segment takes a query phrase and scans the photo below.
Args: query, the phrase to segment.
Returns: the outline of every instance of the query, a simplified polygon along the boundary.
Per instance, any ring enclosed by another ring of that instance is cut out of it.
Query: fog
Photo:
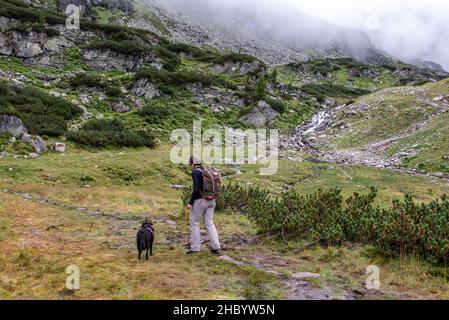
[[[419,58],[436,62],[442,65],[445,69],[449,71],[449,2],[445,0],[334,0],[223,0],[164,0],[164,2],[174,4],[179,8],[184,6],[213,18],[226,18],[253,30],[277,32],[274,36],[286,38],[292,35],[291,27],[294,27],[298,42],[324,40],[334,35],[327,24],[321,25],[320,40],[315,36],[308,38],[303,38],[311,24],[316,24],[316,20],[309,17],[314,17],[341,27],[366,31],[374,45],[394,56],[406,60]],[[354,37],[354,41],[363,41],[363,37],[356,33],[349,34]],[[306,32],[298,32],[301,28]]]

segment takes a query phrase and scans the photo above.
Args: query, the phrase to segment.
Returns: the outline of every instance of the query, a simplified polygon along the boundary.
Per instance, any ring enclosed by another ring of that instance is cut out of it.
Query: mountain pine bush
[[[403,201],[395,200],[390,209],[383,209],[372,206],[378,192],[374,187],[369,194],[363,195],[356,193],[344,201],[340,189],[321,190],[306,196],[301,195],[294,191],[287,192],[278,197],[271,195],[268,191],[258,188],[244,188],[234,183],[224,186],[222,195],[217,199],[217,210],[229,209],[247,215],[258,227],[260,232],[277,234],[285,239],[300,239],[318,242],[329,245],[338,245],[345,241],[355,242],[374,245],[387,255],[397,255],[418,254],[432,262],[446,264],[449,260],[449,198],[445,196],[428,204],[417,204],[410,195],[406,195]],[[190,198],[191,189],[186,189],[183,197],[185,204]]]
[[[155,138],[152,133],[144,130],[134,131],[127,129],[121,120],[115,119],[96,119],[88,122],[78,131],[74,132],[69,132],[67,135],[68,140],[84,145],[96,147],[105,147],[109,146],[118,147],[146,147],[155,148]]]

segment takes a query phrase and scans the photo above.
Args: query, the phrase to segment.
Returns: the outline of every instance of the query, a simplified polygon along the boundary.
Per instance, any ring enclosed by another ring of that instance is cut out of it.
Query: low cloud
[[[365,31],[376,46],[401,59],[415,59],[419,58],[433,61],[439,63],[449,71],[449,24],[447,20],[449,16],[449,2],[442,0],[351,0],[336,0],[332,1],[324,0],[230,0],[164,0],[164,2],[174,4],[179,8],[185,7],[213,18],[224,18],[232,20],[235,24],[245,24],[255,30],[268,28],[284,24],[294,23],[296,33],[304,35],[298,27],[307,29],[308,25],[317,22],[300,13],[327,21],[338,26]],[[278,21],[266,17],[277,17]],[[328,36],[333,33],[328,32],[322,36]],[[303,41],[304,37],[298,39]]]

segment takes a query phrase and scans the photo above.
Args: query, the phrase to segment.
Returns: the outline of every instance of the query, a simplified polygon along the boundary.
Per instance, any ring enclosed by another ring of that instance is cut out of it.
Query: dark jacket
[[[202,171],[205,171],[204,167],[198,167],[193,170],[192,173],[193,187],[193,191],[192,196],[190,201],[190,205],[194,205],[195,200],[202,199],[203,197],[201,191],[202,193],[203,187],[203,180]]]

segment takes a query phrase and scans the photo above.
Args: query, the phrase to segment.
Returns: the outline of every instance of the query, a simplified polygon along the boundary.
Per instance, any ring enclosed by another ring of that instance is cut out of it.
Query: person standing
[[[206,171],[200,160],[192,156],[191,155],[189,162],[192,169],[193,191],[191,199],[187,207],[190,211],[190,249],[186,254],[193,254],[201,252],[201,237],[200,224],[202,219],[204,219],[204,223],[209,236],[211,253],[215,255],[221,255],[221,249],[218,234],[214,222],[214,211],[216,207],[216,199],[206,199],[203,194],[204,186],[204,180],[203,175]]]

